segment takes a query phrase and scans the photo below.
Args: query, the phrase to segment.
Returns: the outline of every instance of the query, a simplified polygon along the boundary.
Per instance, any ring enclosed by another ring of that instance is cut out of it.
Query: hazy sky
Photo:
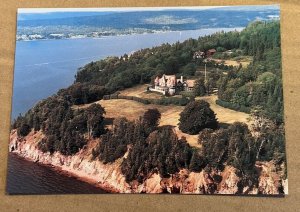
[[[254,5],[248,6],[209,6],[187,7],[134,7],[112,8],[22,8],[18,9],[18,20],[23,20],[46,19],[72,17],[85,16],[106,14],[116,12],[120,12],[143,11],[153,11],[174,10],[192,10],[196,11],[196,10],[219,9],[231,11],[234,10],[244,11],[255,10],[259,10],[263,11],[268,9],[279,10],[279,5]]]

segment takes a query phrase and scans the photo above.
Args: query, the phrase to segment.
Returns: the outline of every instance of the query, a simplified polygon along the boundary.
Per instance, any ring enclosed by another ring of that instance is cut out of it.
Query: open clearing
[[[224,62],[225,65],[230,66],[238,67],[241,63],[242,67],[246,68],[244,67],[246,67],[250,64],[251,60],[227,60],[217,59],[213,59],[215,62],[220,63]]]
[[[249,118],[249,114],[241,112],[240,112],[226,108],[223,107],[216,104],[216,100],[218,99],[217,95],[210,95],[212,96],[197,97],[196,100],[200,100],[201,99],[207,101],[210,105],[211,109],[215,112],[219,122],[224,123],[231,124],[235,122],[241,122],[245,123],[249,125],[250,123]]]
[[[98,103],[102,105],[105,109],[107,118],[125,117],[129,120],[136,120],[138,117],[143,115],[145,111],[151,108],[156,108],[161,112],[161,117],[160,126],[167,125],[174,126],[174,129],[179,138],[184,136],[187,140],[189,144],[196,147],[200,147],[197,142],[198,135],[191,135],[184,133],[179,130],[177,126],[179,121],[179,116],[180,112],[185,108],[181,106],[172,106],[174,105],[167,106],[148,104],[150,105],[145,105],[141,103],[130,100],[118,99],[114,99],[112,100],[100,100]]]
[[[96,102],[105,108],[106,113],[105,117],[109,119],[113,119],[119,117],[124,117],[131,121],[135,120],[144,114],[145,111],[152,108],[156,108],[161,112],[161,117],[160,126],[167,125],[174,126],[174,129],[179,138],[185,137],[190,145],[195,147],[199,147],[201,146],[197,143],[198,135],[191,135],[184,133],[178,129],[179,118],[181,111],[185,108],[182,106],[169,105],[167,106],[159,105],[155,105],[151,104],[147,105],[131,100],[121,99],[112,99],[110,100],[101,100]],[[207,101],[214,112],[215,112],[219,122],[222,123],[231,124],[235,122],[241,122],[245,123],[249,125],[249,114],[244,113],[225,108],[220,106],[215,103],[217,99],[217,95],[210,95],[212,96],[198,97],[195,99],[199,100],[201,99]],[[139,85],[139,86],[121,91],[121,95],[135,96],[140,97],[146,98],[145,95],[147,95],[149,99],[151,94],[153,99],[157,95],[161,99],[161,95],[155,93],[145,92],[147,85]],[[74,109],[79,108],[84,108],[89,106],[91,104],[85,104],[87,105],[75,106],[73,107]]]
[[[151,85],[143,84],[145,85],[140,85],[120,91],[120,95],[125,96],[133,96],[141,98],[152,99],[158,99],[162,97],[162,94],[157,93],[153,92],[147,92],[147,87]]]

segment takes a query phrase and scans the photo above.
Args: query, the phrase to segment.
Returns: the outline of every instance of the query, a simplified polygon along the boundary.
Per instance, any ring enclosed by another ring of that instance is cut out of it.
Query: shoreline
[[[12,131],[10,138],[9,152],[25,160],[44,166],[61,175],[74,178],[79,181],[87,183],[96,188],[102,189],[104,192],[113,193],[163,193],[166,191],[171,194],[173,193],[188,194],[243,195],[249,195],[251,196],[260,194],[259,191],[263,191],[261,194],[277,196],[281,195],[280,188],[280,184],[284,190],[284,194],[288,193],[287,187],[288,181],[280,178],[279,174],[274,171],[274,164],[270,162],[262,162],[255,164],[260,170],[258,187],[250,187],[250,185],[244,185],[243,191],[240,194],[238,185],[241,179],[237,174],[236,169],[231,166],[226,166],[223,171],[216,173],[215,172],[207,173],[203,170],[200,172],[190,172],[185,169],[181,169],[176,175],[176,177],[162,178],[158,173],[154,173],[150,176],[141,184],[136,181],[126,182],[125,176],[121,173],[120,166],[121,160],[115,162],[110,164],[104,164],[97,160],[92,160],[89,156],[88,149],[80,150],[77,154],[70,156],[63,155],[58,152],[51,153],[47,152],[45,153],[37,148],[37,143],[44,135],[40,132],[32,132],[27,136],[22,138],[18,138],[16,132]],[[214,174],[222,176],[222,182],[216,182],[212,181]],[[213,185],[217,185],[216,190],[211,194],[208,189]]]
[[[133,36],[136,35],[155,34],[174,33],[188,32],[197,31],[201,31],[216,30],[214,33],[220,32],[224,30],[226,30],[226,31],[226,32],[238,30],[236,31],[241,31],[246,27],[242,27],[240,26],[238,27],[227,27],[221,28],[223,27],[209,28],[196,29],[186,30],[175,30],[161,31],[145,32],[141,33],[121,34],[115,34],[100,36],[95,36],[95,37],[84,35],[86,36],[80,37],[70,37],[54,38],[50,38],[32,39],[24,40],[26,39],[20,39],[18,40],[16,36],[16,42],[27,42],[42,41],[46,41],[65,40],[72,40],[91,39],[103,39],[111,37]],[[209,34],[205,34],[200,36],[201,37],[212,34],[210,32]],[[227,29],[228,29],[230,30],[227,31]]]
[[[9,154],[12,154],[17,156],[23,160],[30,161],[28,162],[36,163],[39,165],[46,167],[59,174],[67,177],[73,178],[81,182],[83,182],[87,183],[96,188],[98,188],[104,191],[105,193],[110,194],[114,194],[121,193],[116,189],[115,189],[108,185],[106,185],[86,176],[81,176],[77,174],[74,172],[63,169],[63,167],[56,166],[52,164],[43,163],[38,161],[35,161],[31,158],[22,156],[16,152],[9,152]]]
[[[79,181],[87,183],[97,188],[99,188],[106,192],[107,193],[115,194],[117,193],[121,193],[116,189],[115,189],[108,185],[106,185],[102,183],[98,182],[91,178],[80,176],[76,174],[63,169],[64,168],[53,166],[49,167],[54,171],[60,174],[65,176],[74,178]]]

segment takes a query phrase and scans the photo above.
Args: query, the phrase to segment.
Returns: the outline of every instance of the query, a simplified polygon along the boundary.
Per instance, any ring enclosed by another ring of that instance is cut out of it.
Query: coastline
[[[113,193],[119,193],[117,189],[112,188],[108,185],[99,184],[99,183],[94,180],[90,178],[81,176],[77,174],[63,169],[63,168],[49,164],[47,164],[35,161],[28,157],[24,157],[19,154],[16,152],[11,152],[8,154],[12,154],[18,157],[23,160],[28,161],[32,163],[36,163],[40,166],[46,167],[46,168],[59,174],[63,176],[72,178],[78,181],[87,183],[92,186],[96,188],[99,188],[108,194]]]
[[[24,160],[31,161],[29,162],[37,163],[42,166],[46,167],[62,175],[73,178],[79,181],[85,182],[97,188],[99,188],[103,190],[107,193],[120,193],[119,191],[106,184],[98,183],[95,179],[84,176],[78,175],[78,173],[73,172],[69,170],[63,169],[62,167],[56,166],[50,164],[42,163],[37,161],[33,161],[31,158],[27,157],[23,157],[19,155],[19,154],[15,152],[10,152],[20,157]]]
[[[246,27],[228,27],[222,28],[216,27],[218,28],[206,28],[187,30],[176,30],[160,31],[146,32],[140,33],[120,34],[115,34],[100,36],[91,36],[85,35],[81,37],[80,36],[76,37],[69,37],[55,38],[51,38],[31,39],[17,39],[17,37],[16,37],[16,41],[19,42],[26,42],[43,41],[62,40],[71,40],[90,39],[103,39],[111,37],[119,37],[137,35],[155,34],[174,33],[188,32],[199,31],[206,31],[213,30],[216,32],[226,30],[226,32],[238,30],[236,31],[241,31]],[[207,34],[201,35],[201,37],[204,36],[211,34],[211,32],[210,32]],[[16,36],[21,36],[22,35],[18,35]]]
[[[23,159],[36,163],[49,168],[60,174],[76,178],[78,180],[88,183],[93,186],[101,189],[107,192],[112,193],[130,193],[130,186],[125,182],[125,178],[118,170],[118,166],[110,165],[105,165],[98,161],[90,161],[90,159],[82,150],[78,153],[72,156],[64,156],[57,152],[50,155],[50,153],[44,153],[39,150],[36,145],[38,140],[43,136],[40,132],[36,133],[31,132],[27,138],[23,138],[22,142],[16,135],[15,131],[11,136],[9,148],[9,152],[17,155]]]
[[[9,151],[25,159],[48,167],[60,174],[76,178],[76,179],[90,184],[110,193],[165,193],[196,194],[209,194],[244,195],[249,195],[251,196],[259,194],[265,195],[282,196],[279,190],[281,184],[284,188],[285,194],[287,194],[287,181],[281,180],[274,170],[273,164],[260,162],[256,167],[260,169],[259,182],[259,187],[253,187],[244,184],[242,193],[239,193],[239,187],[240,177],[238,176],[235,168],[227,165],[222,172],[215,172],[207,173],[203,170],[200,172],[193,172],[183,169],[176,174],[168,178],[161,178],[158,173],[152,173],[142,184],[135,181],[127,183],[124,176],[121,171],[121,164],[126,155],[122,158],[111,164],[104,164],[98,160],[92,160],[90,155],[95,143],[91,140],[87,146],[74,155],[70,156],[63,155],[58,152],[50,153],[44,153],[37,148],[37,142],[45,136],[40,132],[31,132],[28,136],[21,138],[18,137],[16,131],[11,131],[10,140]],[[222,177],[222,182],[215,182],[212,177],[216,174]],[[210,186],[216,186],[214,193],[209,193]]]
[[[104,183],[100,183],[94,179],[86,176],[78,175],[77,173],[66,170],[60,167],[54,166],[50,166],[51,169],[62,175],[75,178],[77,180],[85,182],[93,186],[101,189],[108,193],[120,193],[120,191],[114,188],[109,185]],[[44,165],[46,164],[41,164]]]

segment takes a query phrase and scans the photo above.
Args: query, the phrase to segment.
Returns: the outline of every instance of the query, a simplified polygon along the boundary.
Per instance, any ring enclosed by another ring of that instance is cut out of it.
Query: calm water
[[[69,86],[73,81],[78,68],[83,66],[89,62],[101,59],[110,56],[118,56],[138,50],[142,48],[146,48],[156,46],[166,42],[170,43],[174,43],[178,41],[183,41],[189,38],[195,38],[213,33],[220,30],[229,31],[234,30],[234,28],[227,28],[223,29],[217,28],[212,29],[207,29],[176,32],[171,32],[151,34],[141,34],[121,36],[110,36],[98,39],[87,38],[81,39],[57,40],[29,41],[18,41],[16,44],[15,70],[14,77],[13,105],[12,118],[16,118],[20,113],[24,113],[34,105],[38,101],[55,93],[61,88]]]
[[[27,161],[12,153],[9,153],[8,167],[7,182],[7,186],[6,191],[10,194],[69,194],[85,194],[92,193],[90,194],[106,193],[106,192],[87,183],[78,180],[74,178],[62,175],[53,170],[49,167],[43,166],[33,162]]]

